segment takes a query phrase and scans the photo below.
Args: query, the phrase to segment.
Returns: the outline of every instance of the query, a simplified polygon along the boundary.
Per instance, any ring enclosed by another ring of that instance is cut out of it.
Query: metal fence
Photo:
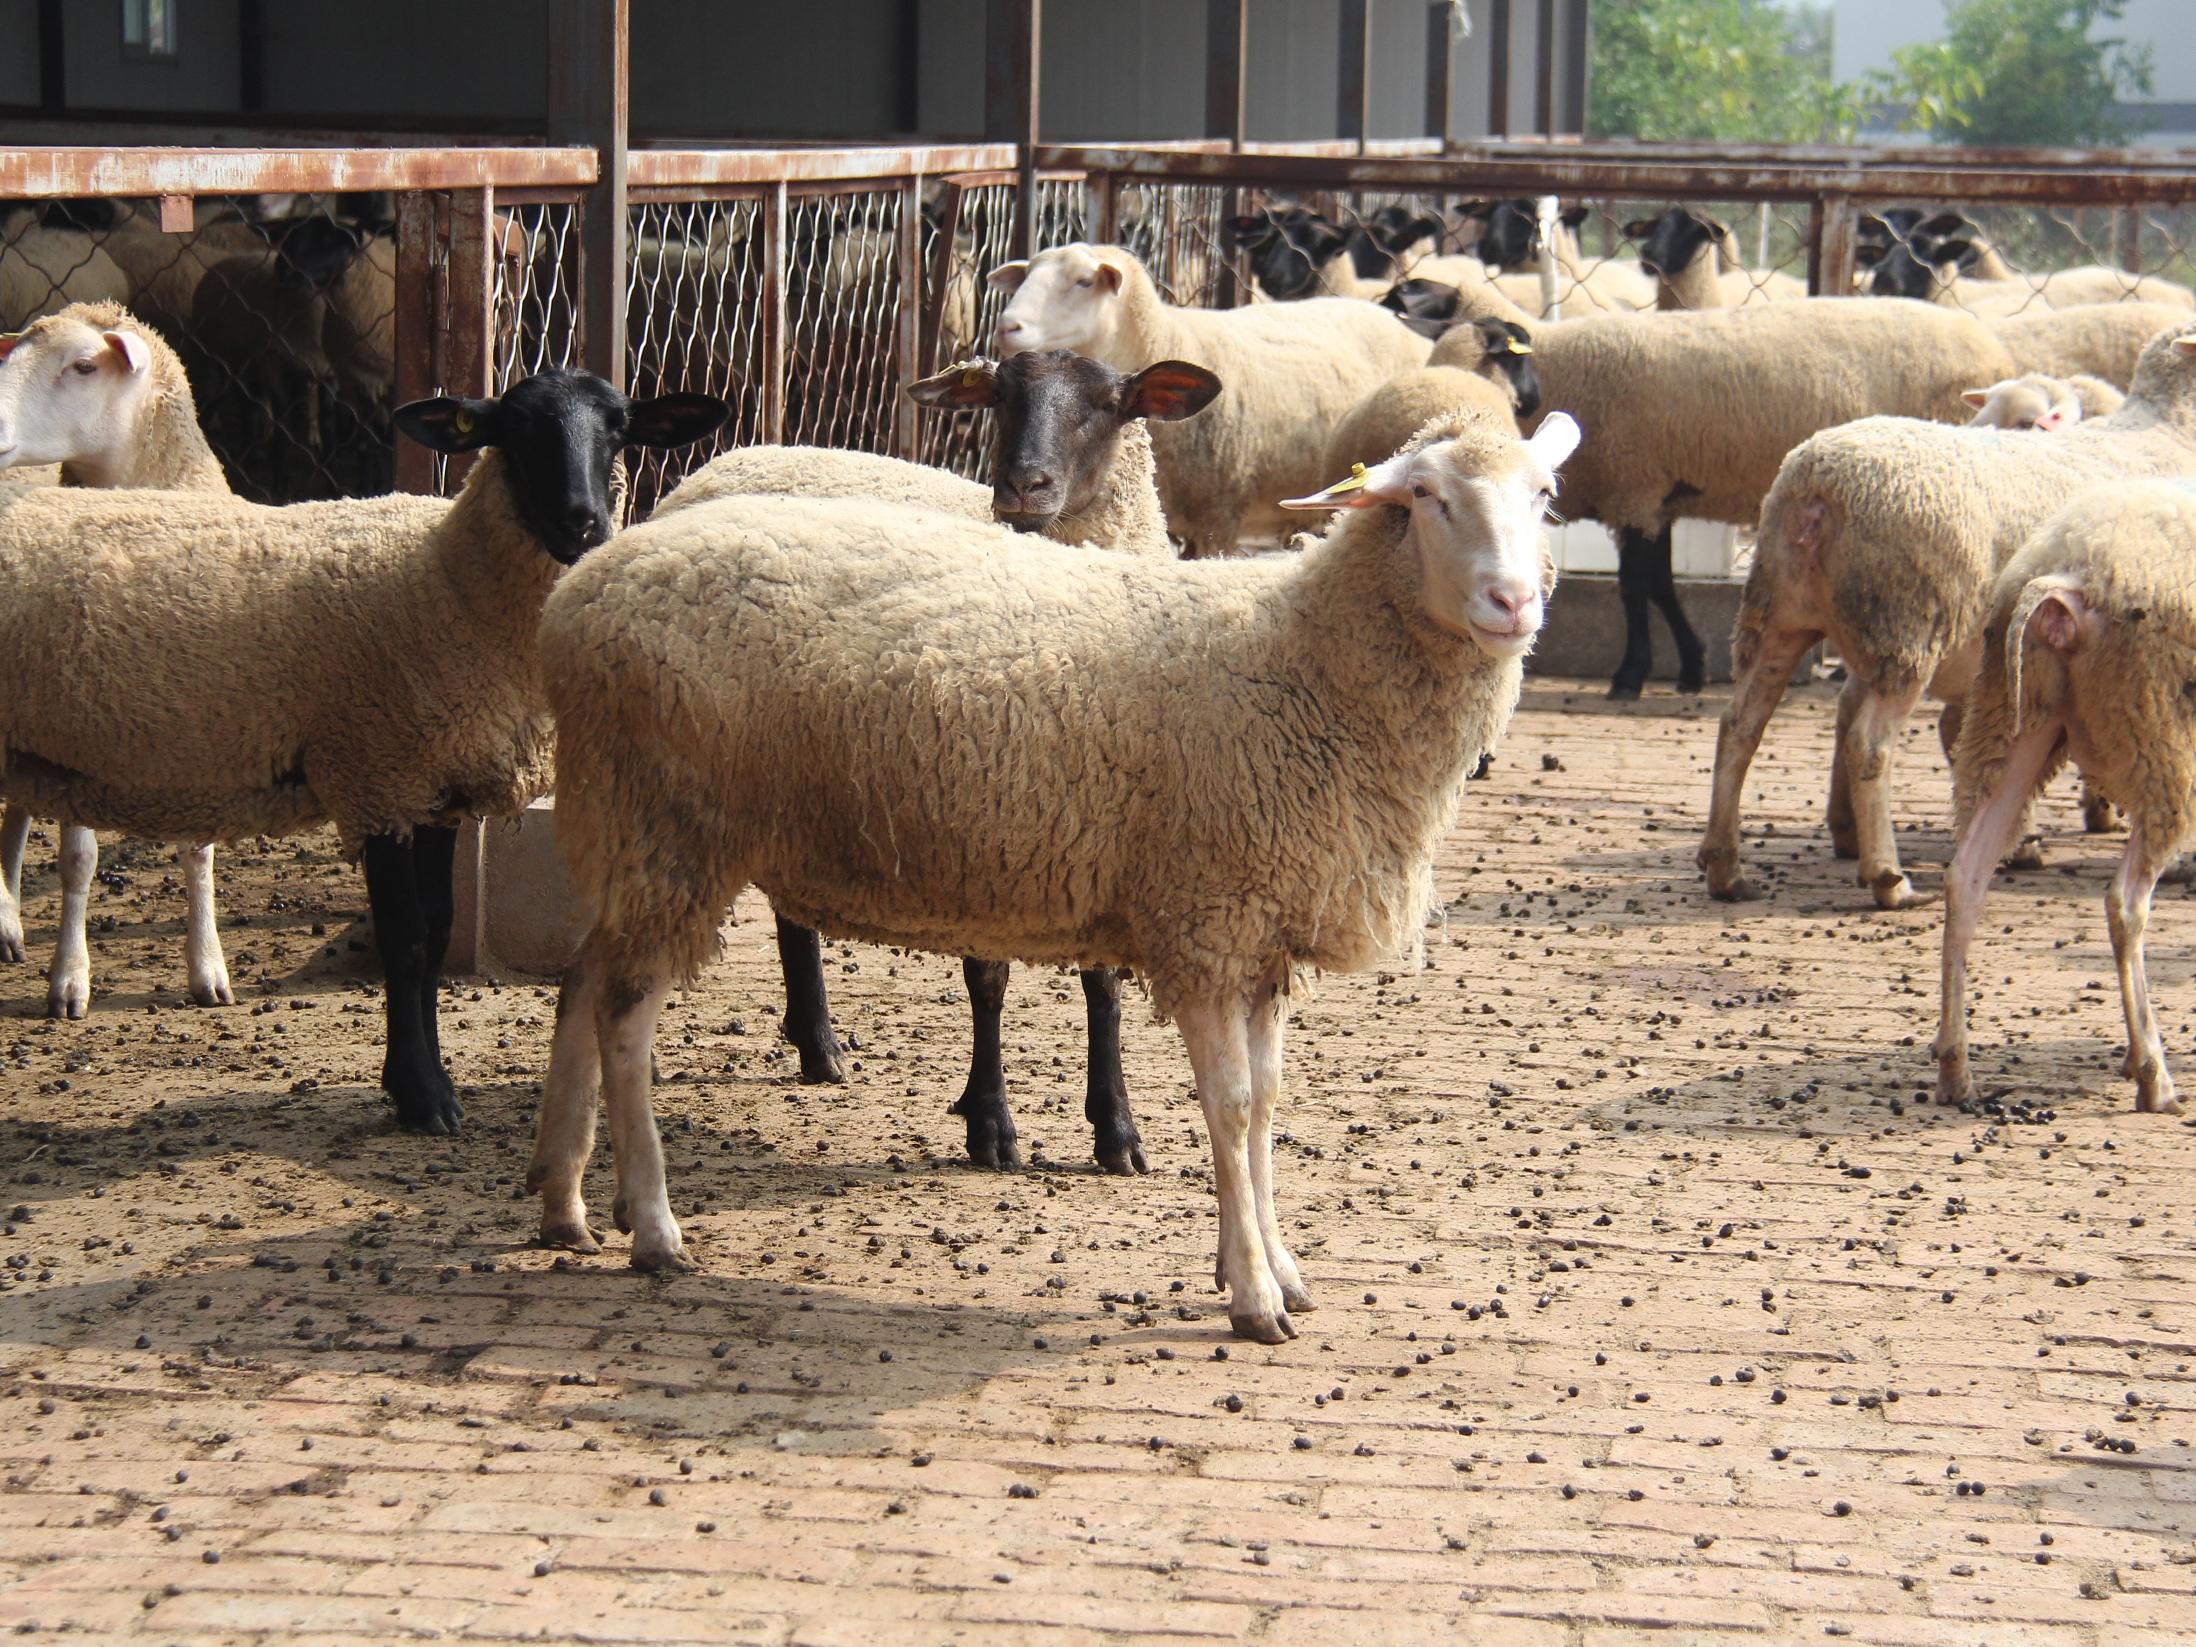
[[[592,282],[616,280],[624,300],[622,365],[634,393],[698,389],[730,400],[735,415],[715,444],[638,461],[630,481],[637,513],[714,451],[763,440],[893,452],[975,474],[989,433],[982,414],[918,415],[899,386],[984,346],[1004,299],[987,277],[1015,254],[1020,203],[1012,145],[870,149],[636,151],[630,156],[623,268],[588,269],[582,248],[597,157],[587,149],[0,152],[0,326],[81,297],[122,300],[170,338],[188,365],[208,434],[240,494],[270,501],[452,485],[460,472],[392,442],[390,406],[437,389],[480,394],[547,366],[580,363]],[[1513,264],[1502,287],[1535,314],[1546,297],[1575,314],[1602,288],[1652,289],[1628,229],[1681,202],[1730,230],[1720,265],[1728,301],[1776,289],[1843,293],[1924,215],[1956,210],[1968,228],[1908,247],[1935,256],[1947,239],[1982,240],[1996,260],[1955,283],[2009,311],[2060,301],[2072,269],[2189,280],[2196,270],[2196,174],[2179,155],[1775,150],[1735,153],[1666,146],[1488,143],[1437,153],[1425,144],[1224,147],[1199,143],[1138,148],[1047,147],[1036,151],[1035,244],[1110,238],[1135,251],[1173,302],[1224,306],[1258,296],[1229,220],[1299,206],[1350,232],[1419,224],[1394,274],[1474,267],[1489,243],[1470,202],[1554,193],[1573,211],[1545,286]]]

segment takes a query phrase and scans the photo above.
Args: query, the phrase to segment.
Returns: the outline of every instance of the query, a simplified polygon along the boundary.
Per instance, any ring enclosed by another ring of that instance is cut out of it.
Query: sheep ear
[[[1990,397],[1990,390],[1977,388],[1963,391],[1960,397],[1965,405],[1978,409],[1986,405]]]
[[[1398,455],[1370,468],[1360,463],[1352,465],[1352,474],[1317,493],[1304,497],[1282,500],[1280,506],[1290,510],[1353,509],[1385,504],[1409,505],[1410,500],[1409,475],[1415,452]]]
[[[1576,420],[1561,411],[1548,413],[1525,443],[1540,462],[1553,472],[1575,452],[1582,438],[1582,432]]]
[[[1177,360],[1165,360],[1154,364],[1135,374],[1127,383],[1122,399],[1123,420],[1141,417],[1156,421],[1175,421],[1195,415],[1220,394],[1223,386],[1217,375],[1203,367]]]
[[[657,449],[677,448],[704,439],[721,428],[731,415],[731,407],[718,397],[696,393],[673,393],[629,403],[625,443]]]
[[[1855,246],[1853,254],[1854,264],[1859,268],[1868,268],[1882,261],[1888,250],[1887,245],[1876,243],[1862,243]]]
[[[2176,352],[2185,356],[2196,355],[2196,333],[2175,338],[2172,345]]]
[[[151,362],[150,349],[137,333],[125,330],[113,330],[102,333],[103,340],[111,351],[122,360],[132,375],[146,372]]]
[[[2079,586],[2068,582],[2049,587],[2036,598],[2028,617],[2028,625],[2045,644],[2063,655],[2077,654],[2096,638],[2103,625],[2103,616],[2089,607]]]
[[[1028,275],[1030,266],[1027,260],[1014,260],[997,266],[987,278],[987,285],[996,290],[1011,292],[1019,288]]]
[[[17,344],[21,342],[25,334],[19,331],[0,334],[0,360],[4,360]]]
[[[971,358],[906,386],[905,394],[917,404],[940,409],[958,409],[996,406],[1000,399],[996,363],[984,358]]]
[[[1973,225],[1958,211],[1944,211],[1916,224],[1909,234],[1934,238],[1973,231]]]
[[[471,399],[445,396],[421,400],[397,408],[392,416],[396,428],[418,443],[444,453],[461,453],[494,444],[499,402],[493,399]]]
[[[1643,219],[1633,219],[1622,225],[1621,232],[1626,239],[1639,240],[1647,238],[1654,230],[1657,220]]]
[[[1114,292],[1120,289],[1124,274],[1118,265],[1108,260],[1099,259],[1094,275],[1095,289],[1102,292]]]
[[[1576,228],[1586,220],[1590,209],[1584,204],[1561,210],[1558,215],[1558,220],[1566,227]]]

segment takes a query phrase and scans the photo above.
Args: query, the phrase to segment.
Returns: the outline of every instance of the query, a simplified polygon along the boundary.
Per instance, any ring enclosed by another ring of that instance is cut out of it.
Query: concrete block
[[[453,972],[506,972],[548,974],[561,972],[589,924],[554,839],[553,798],[542,798],[513,819],[471,825],[460,838],[455,886],[457,914],[448,969]],[[469,953],[464,943],[468,933],[473,937]]]
[[[1560,577],[1541,635],[1528,666],[1536,674],[1606,678],[1613,673],[1625,650],[1625,621],[1615,576],[1576,573]],[[1731,681],[1730,643],[1742,586],[1732,579],[1677,579],[1680,604],[1705,647],[1707,678],[1712,682]],[[1658,613],[1651,620],[1655,680],[1673,680],[1679,660],[1666,626]]]

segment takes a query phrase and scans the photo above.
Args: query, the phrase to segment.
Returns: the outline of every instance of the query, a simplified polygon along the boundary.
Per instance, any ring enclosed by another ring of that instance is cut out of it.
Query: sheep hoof
[[[1957,1068],[1947,1067],[1941,1064],[1937,1086],[1936,1099],[1939,1104],[1950,1106],[1966,1106],[1974,1104],[1975,1096],[1972,1078],[1963,1061]]]
[[[88,971],[57,976],[50,981],[47,1003],[47,1017],[57,1019],[81,1020],[87,1015],[89,1000],[89,984]]]
[[[635,1244],[629,1259],[632,1268],[647,1274],[694,1273],[699,1267],[685,1252],[682,1242],[674,1237],[667,1241]]]
[[[1860,849],[1856,825],[1850,820],[1832,821],[1828,825],[1834,858],[1852,862],[1860,857]]]
[[[1750,902],[1760,900],[1761,893],[1754,883],[1742,874],[1736,874],[1719,886],[1712,879],[1709,889],[1712,897],[1723,902]]]
[[[192,1003],[200,1007],[233,1006],[236,1002],[232,987],[226,976],[222,974],[219,978],[194,981],[189,992]]]
[[[799,1052],[801,1068],[800,1080],[803,1085],[833,1084],[842,1085],[848,1080],[841,1049],[835,1044],[824,1048],[800,1047]]]
[[[1311,1313],[1317,1308],[1313,1297],[1301,1282],[1282,1281],[1283,1302],[1286,1312]]]
[[[2146,1059],[2138,1061],[2131,1055],[2129,1062],[2135,1066],[2126,1072],[2136,1081],[2136,1109],[2138,1113],[2181,1114],[2181,1106],[2170,1078],[2160,1064]]]
[[[2082,808],[2083,826],[2085,833],[2096,834],[2111,832],[2120,827],[2122,820],[2116,807],[2111,802],[2098,798],[2084,800]]]
[[[1693,696],[1703,692],[1706,686],[1704,660],[1695,660],[1682,667],[1676,682],[1676,690],[1680,695]]]
[[[394,1100],[400,1129],[435,1136],[454,1136],[459,1132],[464,1113],[453,1084],[446,1073],[436,1070],[429,1076],[413,1078],[385,1069],[382,1084]]]
[[[1926,894],[1916,891],[1905,874],[1897,870],[1885,870],[1867,883],[1880,910],[1893,911],[1921,907],[1938,901],[1938,894]]]
[[[1636,701],[1642,697],[1643,683],[1624,680],[1616,680],[1611,683],[1606,695],[1608,701]]]
[[[1019,1171],[1025,1164],[1011,1113],[1007,1107],[1003,1092],[965,1093],[950,1111],[963,1116],[966,1123],[966,1150],[971,1163],[980,1167]]]
[[[24,962],[26,956],[21,928],[12,923],[0,924],[0,961],[16,963]]]
[[[1256,1342],[1272,1345],[1280,1344],[1297,1337],[1297,1330],[1284,1309],[1271,1312],[1230,1313],[1230,1324],[1235,1335]]]
[[[2040,836],[2030,835],[2021,840],[2006,860],[2006,867],[2013,870],[2036,870],[2044,867],[2045,860]]]
[[[1094,1149],[1094,1156],[1101,1169],[1108,1174],[1122,1176],[1144,1175],[1150,1171],[1139,1137],[1132,1134],[1126,1144]]]
[[[567,1250],[584,1255],[598,1254],[601,1250],[600,1235],[588,1226],[583,1217],[575,1219],[553,1219],[545,1215],[537,1239],[540,1246]]]

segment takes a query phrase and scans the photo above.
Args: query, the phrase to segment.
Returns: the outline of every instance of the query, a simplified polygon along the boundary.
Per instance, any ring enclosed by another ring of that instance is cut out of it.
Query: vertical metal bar
[[[405,192],[397,198],[397,264],[394,309],[394,403],[401,405],[433,394],[440,378],[436,369],[437,337],[442,318],[436,299],[437,272],[445,253],[437,209],[439,196],[425,192]],[[436,468],[432,451],[400,436],[396,440],[395,489],[416,494],[435,491]]]
[[[1562,93],[1571,119],[1560,122],[1564,128],[1583,135],[1589,128],[1589,113],[1592,15],[1589,0],[1565,0]]]
[[[1806,275],[1807,289],[1810,296],[1831,295],[1825,293],[1822,283],[1822,251],[1825,211],[1824,200],[1819,196],[1808,202],[1808,217],[1805,231]]]
[[[1207,0],[1207,35],[1205,137],[1227,140],[1232,148],[1240,148],[1244,138],[1245,125],[1244,64],[1247,47],[1248,8],[1245,0]]]
[[[2120,208],[2114,215],[2113,235],[2117,259],[2121,268],[2130,273],[2140,273],[2142,268],[2141,246],[2142,208],[2131,205]]]
[[[1369,131],[1369,108],[1370,8],[1367,0],[1339,0],[1337,48],[1337,137],[1355,143],[1362,154]]]
[[[784,438],[787,391],[786,374],[788,191],[782,180],[772,190],[765,220],[765,257],[762,326],[762,441],[782,445]]]
[[[916,376],[926,376],[937,369],[944,306],[950,301],[957,268],[955,252],[965,192],[961,183],[948,180],[941,195],[939,232],[933,255],[929,287],[925,302]]]
[[[1036,165],[1040,100],[1041,0],[988,0],[986,47],[986,136],[989,141],[1015,143],[1017,151],[1017,196],[1010,250],[1012,257],[1025,259],[1035,254],[1038,211]]]
[[[1824,196],[1820,203],[1819,239],[1811,269],[1811,294],[1816,295],[1845,295],[1851,292],[1854,263],[1855,234],[1858,214],[1852,197]]]
[[[1097,243],[1114,243],[1117,237],[1117,191],[1115,174],[1108,172],[1093,172],[1086,175],[1085,188],[1086,204],[1085,209],[1088,238]]]
[[[1439,140],[1445,152],[1452,138],[1450,126],[1452,116],[1454,49],[1451,33],[1451,8],[1448,0],[1429,0],[1426,15],[1426,50],[1424,123],[1426,134]]]
[[[1497,138],[1508,136],[1510,127],[1510,74],[1511,0],[1489,0],[1488,27],[1489,65],[1488,134]]]
[[[1555,22],[1557,0],[1536,0],[1536,129],[1542,137],[1552,137],[1557,131],[1557,113],[1555,103]]]
[[[923,264],[921,240],[923,176],[917,172],[906,179],[900,193],[898,236],[898,303],[895,334],[896,376],[902,384],[915,378],[924,314]],[[909,462],[917,460],[917,421],[915,404],[906,394],[893,394],[893,452]]]
[[[553,0],[550,8],[548,134],[551,143],[582,144],[598,150],[598,179],[583,198],[581,235],[582,257],[581,327],[586,368],[622,388],[625,381],[626,332],[628,79],[629,75],[629,0]]]

